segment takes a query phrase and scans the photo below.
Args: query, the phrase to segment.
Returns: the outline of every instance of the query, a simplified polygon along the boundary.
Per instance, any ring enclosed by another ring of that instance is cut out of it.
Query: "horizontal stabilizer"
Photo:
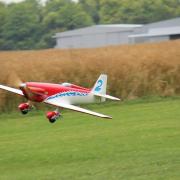
[[[93,93],[95,96],[101,97],[113,100],[119,101],[120,99],[116,97],[111,96],[106,94],[104,95],[105,94]]]

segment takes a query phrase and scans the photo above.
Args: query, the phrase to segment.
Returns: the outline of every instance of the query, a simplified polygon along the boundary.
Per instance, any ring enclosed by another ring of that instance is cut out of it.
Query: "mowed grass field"
[[[136,100],[118,103],[110,103],[108,102],[103,105],[91,105],[87,108],[100,112],[114,116],[112,120],[101,119],[82,114],[75,112],[66,111],[62,120],[57,121],[55,124],[51,124],[44,118],[44,112],[32,112],[26,116],[17,113],[3,114],[0,115],[0,179],[5,180],[29,180],[33,179],[44,180],[111,180],[119,180],[123,179],[128,180],[135,180],[133,179],[144,180],[150,179],[157,180],[180,180],[180,98],[168,98],[157,100]]]

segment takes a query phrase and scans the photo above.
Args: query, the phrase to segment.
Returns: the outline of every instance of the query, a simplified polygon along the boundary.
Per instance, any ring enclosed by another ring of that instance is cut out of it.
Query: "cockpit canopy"
[[[73,85],[71,83],[65,82],[63,83],[61,83],[61,85],[67,87],[71,87]]]

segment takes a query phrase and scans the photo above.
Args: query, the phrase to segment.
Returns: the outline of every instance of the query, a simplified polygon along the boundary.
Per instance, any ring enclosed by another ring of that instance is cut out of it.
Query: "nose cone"
[[[20,89],[22,89],[26,88],[26,83],[21,83],[19,86]]]

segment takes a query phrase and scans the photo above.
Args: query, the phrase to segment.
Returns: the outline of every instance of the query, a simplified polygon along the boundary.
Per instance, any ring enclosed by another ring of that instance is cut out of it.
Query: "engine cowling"
[[[19,110],[23,113],[21,114],[27,114],[31,109],[31,105],[30,107],[29,103],[22,103],[18,106]]]
[[[47,112],[46,116],[51,124],[52,123],[53,123],[59,118],[60,114],[59,112],[55,111],[50,111],[52,112]]]

